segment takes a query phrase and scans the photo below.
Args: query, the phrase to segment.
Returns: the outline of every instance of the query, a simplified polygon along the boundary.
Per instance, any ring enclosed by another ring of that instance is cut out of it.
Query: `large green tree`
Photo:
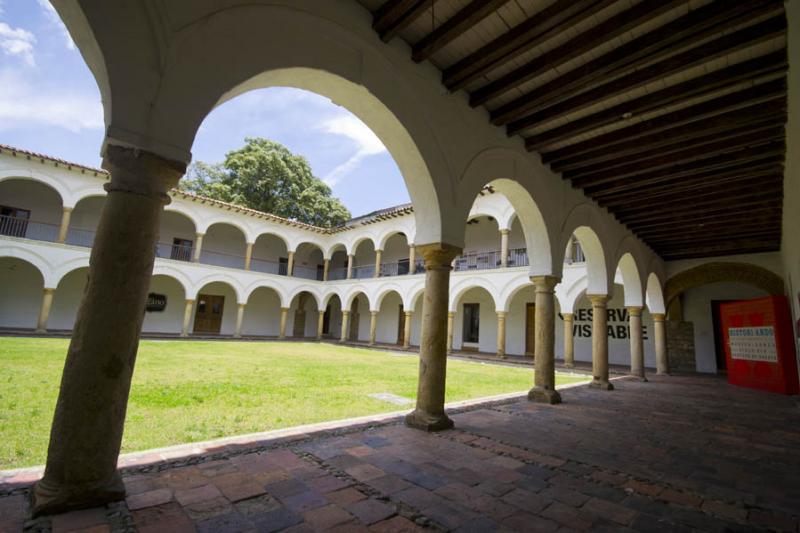
[[[227,153],[224,161],[218,164],[194,163],[179,186],[183,190],[306,223],[324,227],[331,227],[342,223],[351,217],[350,213],[340,200],[331,196],[331,188],[314,175],[306,159],[302,156],[294,154],[283,145],[263,138],[247,137],[242,148]]]

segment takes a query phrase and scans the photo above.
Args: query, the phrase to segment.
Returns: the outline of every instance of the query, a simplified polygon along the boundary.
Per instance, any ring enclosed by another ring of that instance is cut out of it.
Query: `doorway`
[[[403,345],[405,341],[404,335],[405,331],[405,316],[403,304],[400,304],[399,307],[398,324],[397,339],[397,345]]]
[[[533,356],[535,349],[535,303],[526,303],[525,326],[525,356]]]
[[[194,332],[199,333],[204,333],[219,334],[220,332],[224,307],[224,296],[199,294],[198,298],[194,324]]]
[[[712,327],[714,334],[714,345],[715,357],[717,369],[717,373],[722,374],[727,374],[727,361],[723,341],[724,338],[720,318],[720,305],[729,302],[736,300],[711,300],[712,322]]]

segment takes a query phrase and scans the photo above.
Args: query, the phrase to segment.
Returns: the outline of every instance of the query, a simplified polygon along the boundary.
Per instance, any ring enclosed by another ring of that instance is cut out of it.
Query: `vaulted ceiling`
[[[486,107],[491,123],[524,140],[528,150],[539,153],[543,161],[632,230],[666,260],[779,250],[786,114],[786,20],[782,0],[358,0],[373,13],[373,27],[385,42],[396,37],[408,42],[414,62],[430,61],[442,71],[442,82],[449,91],[467,91],[470,105]]]

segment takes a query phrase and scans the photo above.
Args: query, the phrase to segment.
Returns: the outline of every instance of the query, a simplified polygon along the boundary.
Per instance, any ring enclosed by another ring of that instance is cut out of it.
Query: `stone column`
[[[67,237],[71,215],[73,208],[71,207],[62,207],[62,216],[58,234],[57,239],[57,243],[64,243]]]
[[[324,318],[325,310],[318,310],[317,336],[316,337],[317,341],[321,341],[323,336],[324,322]]]
[[[506,338],[506,320],[507,312],[503,311],[497,311],[497,345],[496,349],[498,358],[505,358],[506,356],[505,350]]]
[[[501,238],[501,267],[506,268],[508,265],[508,244],[509,230],[507,229],[500,230]]]
[[[404,329],[403,348],[409,348],[410,346],[411,335],[413,311],[404,311],[405,320],[404,323]]]
[[[348,310],[342,310],[342,316],[341,333],[340,342],[343,343],[347,342],[348,338],[349,325],[350,311]]]
[[[192,260],[192,262],[198,263],[200,260],[202,248],[204,233],[200,233],[196,233],[195,245]]]
[[[377,319],[378,315],[378,311],[371,310],[370,313],[370,325],[369,344],[370,346],[375,345],[376,341]]]
[[[455,312],[448,312],[447,315],[447,353],[452,353],[453,349],[454,329],[454,322]]]
[[[631,360],[631,375],[637,377],[643,381],[647,381],[644,368],[644,360],[642,326],[642,312],[643,308],[639,306],[627,306],[629,318],[629,329]]]
[[[435,243],[418,247],[424,258],[426,270],[426,280],[423,301],[423,330],[420,351],[420,367],[416,409],[405,417],[406,426],[431,431],[453,428],[453,422],[446,414],[444,409],[447,355],[447,314],[451,263],[461,250],[451,245],[440,243]]]
[[[557,404],[561,402],[560,394],[555,390],[555,317],[554,288],[560,279],[553,276],[534,276],[532,280],[534,284],[535,298],[535,373],[534,388],[527,394],[530,400],[544,403]]]
[[[653,313],[652,315],[654,326],[654,335],[656,358],[657,374],[662,375],[666,375],[669,373],[667,349],[666,342],[665,319],[665,314],[661,313]]]
[[[280,318],[279,335],[279,339],[286,339],[286,329],[288,316],[289,308],[281,307],[280,310]]]
[[[328,281],[329,274],[330,260],[331,259],[324,259],[323,272],[323,280],[321,281]]]
[[[609,383],[608,352],[607,309],[606,304],[609,299],[609,295],[586,295],[592,303],[593,311],[592,336],[592,350],[593,380],[590,384],[590,387],[598,388],[604,390],[613,390],[613,385]]]
[[[293,272],[294,260],[295,252],[293,251],[289,251],[288,253],[287,268],[287,276],[293,276]]]
[[[347,274],[346,279],[352,279],[353,269],[354,259],[354,255],[352,254],[348,254],[347,270]]]
[[[45,474],[32,491],[32,512],[35,516],[100,505],[124,498],[125,488],[117,468],[128,397],[151,278],[161,215],[164,207],[170,200],[167,192],[178,183],[186,168],[184,163],[165,159],[152,153],[111,144],[106,147],[103,167],[110,171],[111,179],[104,186],[108,194],[102,211],[90,257],[88,282],[79,305],[71,342],[68,350],[52,424]]]
[[[185,307],[183,319],[182,328],[180,336],[183,337],[188,337],[191,325],[191,321],[193,312],[194,299],[185,299]]]
[[[245,303],[239,303],[237,306],[237,312],[235,328],[234,335],[235,338],[240,338],[241,336],[244,313],[246,305]]]
[[[47,324],[52,304],[55,288],[43,288],[43,298],[37,322],[36,333],[45,333],[47,329]]]
[[[244,270],[250,270],[252,257],[253,243],[246,243],[245,260],[244,265]]]
[[[574,313],[563,313],[564,331],[564,365],[570,368],[574,367],[574,333],[573,329],[574,321]]]
[[[380,276],[381,264],[382,254],[382,250],[379,249],[375,251],[376,256],[375,257],[375,265],[374,270],[373,277],[376,278]]]
[[[409,274],[412,275],[416,273],[416,248],[413,244],[409,244]]]

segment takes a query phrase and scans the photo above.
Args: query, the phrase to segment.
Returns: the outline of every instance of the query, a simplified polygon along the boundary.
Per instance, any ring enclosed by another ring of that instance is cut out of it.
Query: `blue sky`
[[[99,149],[103,136],[103,116],[99,93],[93,77],[48,0],[0,0],[0,142],[93,166],[100,165]],[[352,114],[319,95],[290,88],[271,88],[243,94],[214,110],[205,120],[198,133],[192,150],[194,159],[209,162],[221,161],[225,153],[242,145],[245,136],[262,136],[279,142],[308,159],[315,174],[332,186],[334,195],[340,198],[355,216],[377,209],[410,201],[406,188],[397,166],[378,138]]]

